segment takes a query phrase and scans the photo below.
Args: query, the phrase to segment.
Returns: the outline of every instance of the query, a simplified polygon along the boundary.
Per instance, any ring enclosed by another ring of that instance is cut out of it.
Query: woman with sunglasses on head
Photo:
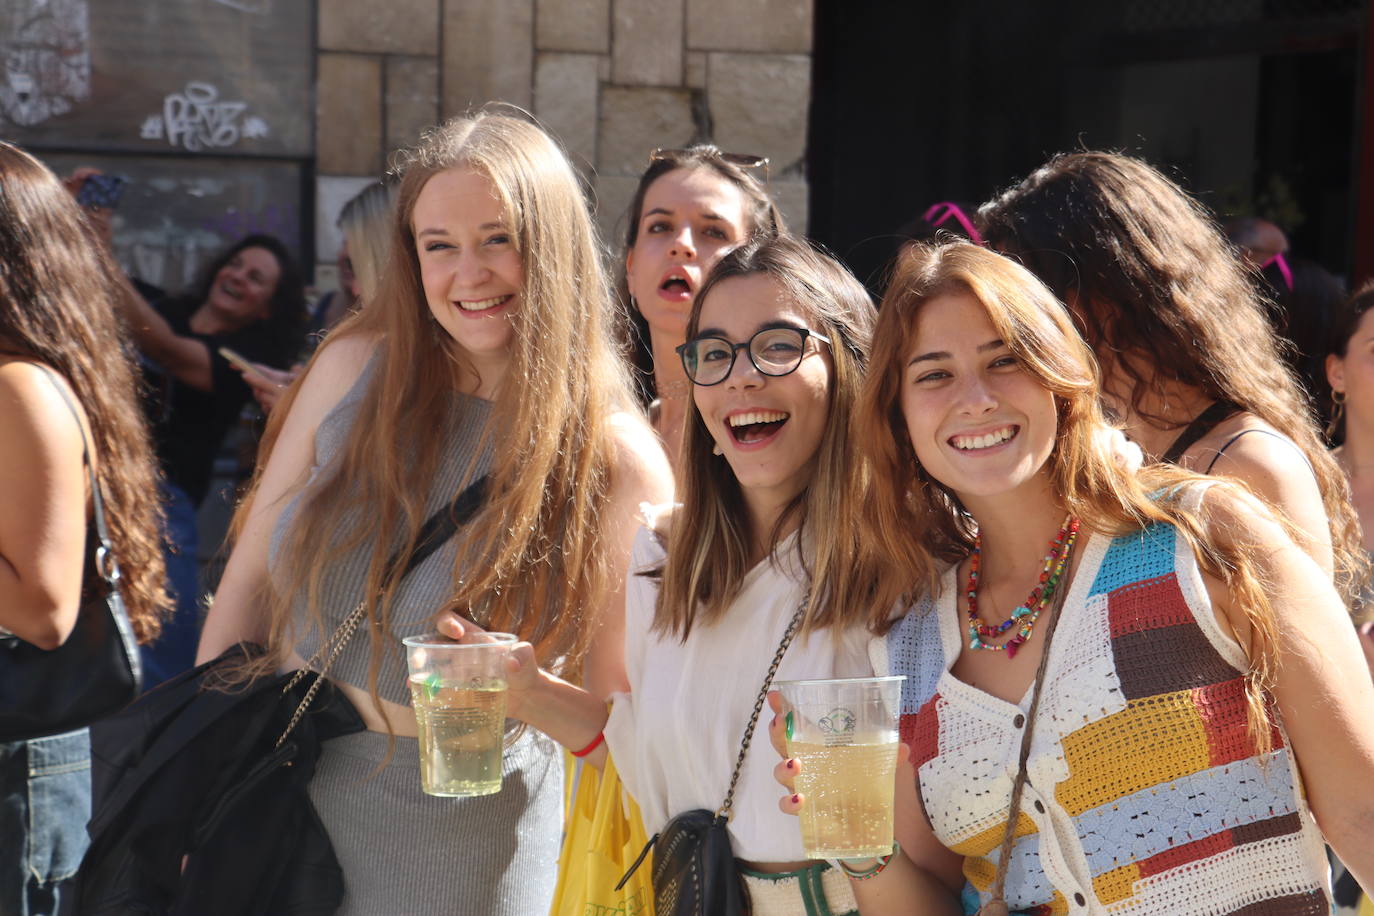
[[[1367,885],[1374,880],[1374,800],[1365,789],[1374,777],[1374,693],[1340,599],[1326,576],[1246,487],[1164,464],[1128,469],[1108,446],[1095,362],[1063,305],[1026,269],[984,248],[957,242],[905,254],[880,311],[872,362],[856,414],[856,432],[870,460],[871,485],[863,505],[864,561],[874,572],[874,628],[886,630],[888,673],[905,675],[900,728],[911,757],[896,779],[898,855],[863,869],[855,888],[863,913],[974,912],[998,898],[1018,913],[1321,914],[1331,910],[1323,836]],[[790,788],[801,764],[785,760],[775,773]],[[909,612],[894,624],[888,609],[914,599]],[[793,794],[781,806],[795,813],[807,800]],[[962,881],[967,880],[961,905],[947,888]]]
[[[613,299],[578,178],[557,144],[534,124],[497,109],[453,120],[429,133],[404,160],[387,266],[372,303],[340,324],[272,413],[255,484],[239,513],[237,539],[203,634],[201,661],[244,639],[269,647],[257,668],[300,667],[365,607],[366,618],[329,668],[328,677],[359,711],[367,729],[324,742],[309,792],[344,872],[344,913],[548,913],[562,827],[562,755],[552,741],[527,729],[506,733],[503,791],[483,798],[436,798],[419,791],[417,732],[401,638],[429,633],[433,617],[447,607],[483,627],[516,634],[548,661],[549,736],[576,749],[590,739],[558,702],[584,700],[604,717],[604,698],[625,681],[618,623],[637,506],[670,498],[672,478],[661,450],[638,412],[613,340]],[[475,488],[480,490],[475,515],[407,574],[402,574],[426,522]],[[554,676],[580,673],[588,693],[577,691]],[[513,693],[509,714],[525,714]]]
[[[683,341],[686,322],[697,294],[711,268],[728,250],[754,235],[775,235],[785,229],[783,218],[758,174],[767,168],[767,158],[723,152],[708,144],[677,150],[655,150],[632,199],[626,231],[624,269],[620,291],[626,319],[627,346],[644,401],[650,406],[651,421],[676,466],[691,389],[674,351]]]
[[[1146,455],[1196,471],[1240,478],[1295,525],[1299,542],[1348,595],[1366,575],[1357,526],[1343,478],[1311,421],[1309,403],[1281,355],[1254,282],[1211,218],[1175,184],[1144,162],[1116,153],[1080,152],[1060,155],[980,210],[984,236],[993,249],[1015,256],[1067,304],[1102,365],[1104,403]]]

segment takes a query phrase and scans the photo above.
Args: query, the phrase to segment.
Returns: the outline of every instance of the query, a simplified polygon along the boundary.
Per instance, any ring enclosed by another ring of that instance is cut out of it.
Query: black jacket
[[[273,747],[315,676],[307,676],[283,697],[287,676],[260,679],[245,688],[209,689],[227,667],[243,661],[243,652],[237,648],[160,686],[115,717],[92,727],[93,818],[89,826],[91,844],[76,878],[75,914],[196,914],[200,916],[249,916],[253,914],[328,914],[336,912],[343,895],[342,874],[327,835],[306,793],[323,740],[364,728],[355,708],[326,682],[298,726],[279,749]]]

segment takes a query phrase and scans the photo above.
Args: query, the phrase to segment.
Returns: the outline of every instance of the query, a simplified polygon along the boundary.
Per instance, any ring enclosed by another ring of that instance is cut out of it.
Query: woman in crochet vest
[[[874,475],[865,507],[866,562],[873,563],[875,628],[886,629],[889,673],[906,675],[900,728],[911,759],[899,770],[897,835],[903,853],[855,888],[863,913],[973,912],[991,900],[1000,862],[1006,861],[1004,899],[1013,913],[1326,913],[1330,907],[1323,837],[1366,884],[1374,880],[1374,803],[1365,789],[1374,777],[1374,692],[1344,608],[1328,577],[1246,487],[1161,464],[1132,471],[1113,455],[1101,410],[1097,366],[1063,305],[1029,272],[1001,255],[961,242],[904,253],[880,313],[871,365],[855,420]],[[1014,830],[1007,830],[1023,732],[1034,728]],[[1042,697],[1034,712],[1030,695],[1046,650]],[[776,772],[787,786],[799,765],[786,760]],[[894,624],[887,611],[899,601],[912,609]],[[786,811],[806,803],[795,795],[782,800]]]

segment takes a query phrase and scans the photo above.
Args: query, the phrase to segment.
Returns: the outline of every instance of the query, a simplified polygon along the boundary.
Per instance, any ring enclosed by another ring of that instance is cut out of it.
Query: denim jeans
[[[168,588],[175,602],[172,615],[165,621],[159,637],[153,644],[142,647],[143,687],[145,691],[192,667],[201,629],[201,619],[199,595],[198,544],[196,521],[196,507],[188,495],[175,485],[165,482],[161,486],[166,516],[166,536],[167,548],[164,552]]]
[[[89,731],[83,730],[27,741],[0,743],[0,916],[50,916],[57,913],[60,891],[77,870],[88,843],[86,827],[91,815],[90,753]]]

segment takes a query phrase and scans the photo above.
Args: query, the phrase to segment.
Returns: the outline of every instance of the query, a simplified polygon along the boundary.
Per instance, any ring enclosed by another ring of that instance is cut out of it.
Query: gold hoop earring
[[[1332,407],[1330,413],[1330,419],[1326,427],[1325,432],[1328,439],[1334,437],[1340,429],[1343,417],[1346,398],[1345,392],[1340,390],[1333,390],[1331,395]]]

